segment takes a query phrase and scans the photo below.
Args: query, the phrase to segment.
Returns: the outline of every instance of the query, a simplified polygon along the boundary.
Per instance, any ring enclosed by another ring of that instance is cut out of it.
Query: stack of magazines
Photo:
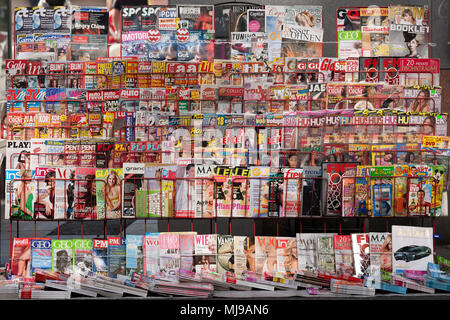
[[[434,294],[436,289],[425,286],[425,273],[421,272],[416,272],[404,270],[403,274],[393,274],[393,280],[396,285],[400,285],[405,287],[409,290],[420,292]]]
[[[330,290],[331,292],[336,294],[355,295],[374,296],[376,291],[375,288],[372,288],[366,287],[361,283],[344,280],[331,279],[330,286]]]
[[[18,298],[19,286],[18,282],[13,280],[3,280],[1,281],[0,282],[0,300],[7,300],[16,299]]]
[[[211,297],[214,290],[213,285],[208,283],[184,282],[178,282],[180,283],[158,280],[156,280],[150,290],[151,292],[163,295],[174,296],[182,296],[200,298],[206,298]]]
[[[69,292],[71,297],[97,297],[97,292],[88,290],[84,290],[80,288],[81,287],[77,285],[66,281],[50,280],[46,280],[45,285],[45,290],[50,291],[64,291]]]
[[[424,275],[425,281],[425,285],[429,287],[443,291],[450,291],[450,274],[447,273],[440,270],[439,264],[429,263],[428,264],[427,274]]]
[[[45,285],[38,283],[28,283],[22,285],[19,290],[19,299],[46,299],[44,300],[53,299],[71,299],[71,291],[49,291],[45,290]]]

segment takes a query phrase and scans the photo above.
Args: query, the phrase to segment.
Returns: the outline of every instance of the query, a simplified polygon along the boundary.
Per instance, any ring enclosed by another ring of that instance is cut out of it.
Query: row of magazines
[[[245,61],[260,61],[293,56],[304,57],[322,57],[324,49],[323,7],[299,5],[289,6],[239,5],[229,4],[220,6],[208,5],[181,5],[124,7],[121,11],[121,24],[118,29],[122,56],[136,56],[143,60],[161,60],[192,61],[205,60],[212,57]],[[109,25],[108,11],[105,7],[17,7],[14,12],[14,53],[17,58],[43,57],[49,60],[80,60],[108,56],[107,46]],[[376,56],[429,57],[430,15],[428,6],[412,6],[390,5],[385,7],[338,8],[336,15],[337,56],[342,57]]]
[[[95,60],[82,61],[50,62],[43,60],[19,59],[6,59],[7,89],[28,88],[62,88],[105,89],[163,87],[178,86],[193,87],[203,85],[221,87],[244,88],[250,93],[259,87],[250,87],[252,80],[257,79],[263,89],[273,85],[301,85],[334,82],[348,82],[377,83],[406,86],[440,86],[440,59],[384,57],[337,58],[333,57],[303,58],[293,56],[274,61],[256,62],[244,62],[232,59],[228,60],[217,59],[192,63],[163,61],[141,61],[134,57],[107,57]]]
[[[239,218],[360,217],[433,217],[445,215],[446,209],[447,165],[415,163],[404,165],[385,165],[365,166],[355,162],[325,162],[320,166],[305,166],[301,168],[258,166],[230,166],[195,164],[174,165],[135,163],[124,163],[122,168],[106,168],[63,166],[38,166],[33,169],[7,169],[5,180],[6,195],[5,218],[19,220],[83,220],[185,218],[215,218],[220,217]],[[383,154],[382,159],[390,158]]]
[[[392,232],[351,233],[345,236],[334,233],[297,233],[294,237],[270,236],[239,236],[215,234],[198,234],[194,232],[171,232],[149,233],[142,235],[110,236],[106,238],[57,240],[48,238],[13,238],[11,265],[8,276],[9,281],[45,282],[49,280],[62,281],[58,284],[72,285],[72,289],[94,289],[79,284],[89,283],[88,279],[133,286],[151,291],[161,289],[166,294],[179,290],[178,295],[191,295],[201,283],[209,284],[207,296],[211,296],[214,290],[224,291],[228,289],[273,291],[277,289],[293,290],[306,289],[310,295],[336,293],[375,295],[375,289],[404,294],[408,290],[432,293],[437,289],[449,291],[448,260],[440,255],[434,264],[433,233],[432,228],[393,225]],[[346,292],[345,287],[333,288],[333,280],[344,281],[340,284],[355,285],[354,291]],[[437,287],[425,282],[430,277],[448,284]],[[122,287],[122,293],[138,294],[129,292]],[[40,290],[51,289],[42,285]],[[103,290],[112,289],[103,285]],[[191,293],[187,287],[192,284]]]

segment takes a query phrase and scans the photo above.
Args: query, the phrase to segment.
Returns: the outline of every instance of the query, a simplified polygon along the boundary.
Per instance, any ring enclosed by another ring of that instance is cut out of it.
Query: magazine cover
[[[361,30],[361,25],[360,8],[338,8],[337,11],[336,20],[336,24],[337,30],[349,31],[350,30]]]
[[[412,6],[390,5],[389,8],[389,56],[416,58],[428,58],[428,54],[429,50],[428,46],[429,22],[429,10],[427,6]]]
[[[263,279],[266,277],[272,277],[277,271],[277,244],[276,237],[262,236],[255,236],[255,256],[256,270],[256,274]]]
[[[75,203],[75,192],[76,176],[76,167],[70,167],[67,166],[63,167],[55,167],[56,174],[55,187],[54,219],[73,219],[74,215]]]
[[[327,184],[322,190],[324,192],[328,192],[325,196],[326,202],[326,215],[341,215],[342,211],[342,191],[343,193],[342,184],[342,176],[348,169],[352,168],[356,168],[357,163],[333,163],[323,163],[322,167],[323,177],[329,182],[323,182]]]
[[[302,187],[303,169],[296,169],[286,168],[282,170],[284,174],[282,189],[282,206],[281,217],[298,217],[301,215],[302,205]]]
[[[322,214],[323,206],[322,197],[321,199],[322,191],[322,183],[321,179],[322,175],[322,168],[317,166],[304,166],[302,174],[303,175],[302,184],[302,204],[301,216],[319,216]]]
[[[202,235],[195,235],[195,247],[194,264],[194,268],[196,273],[200,274],[204,271],[208,271],[217,272],[217,264],[216,260],[217,256],[217,234],[206,234]]]
[[[107,243],[108,263],[108,276],[112,278],[117,278],[118,275],[126,275],[126,238],[122,237],[123,238],[119,237],[107,236],[108,245]]]
[[[338,58],[342,59],[346,59],[350,57],[358,57],[362,56],[361,47],[362,49],[362,33],[358,29],[354,31],[337,31],[338,45]]]
[[[93,271],[93,258],[92,254],[93,246],[93,239],[73,239],[73,250],[74,258],[73,256],[74,268],[74,273],[82,275],[88,275],[88,273]]]
[[[12,243],[11,262],[11,274],[23,277],[32,277],[31,268],[31,242],[30,244],[31,238],[14,238]]]
[[[335,273],[335,263],[334,240],[334,235],[330,235],[322,234],[317,237],[317,269],[319,272],[330,273],[332,274]]]
[[[413,87],[405,87],[403,93],[404,98],[405,96],[406,111],[413,112],[418,112],[423,113],[434,112],[438,113],[441,112],[441,88],[432,86],[417,86]]]
[[[97,219],[117,219],[121,217],[122,207],[122,200],[121,183],[123,176],[123,168],[112,168],[110,169],[98,169],[95,171],[96,183],[96,197]]]
[[[279,276],[283,278],[292,280],[298,271],[298,255],[297,242],[296,237],[276,237],[277,249],[277,257],[276,276]]]
[[[369,233],[355,233],[351,235],[351,240],[353,256],[354,268],[354,275],[359,278],[364,278],[369,275],[369,269],[371,261],[370,260],[370,250]]]
[[[195,217],[204,217],[211,218],[215,216],[214,203],[214,170],[215,166],[209,165],[196,164],[195,167],[195,192],[196,202]]]
[[[31,256],[30,254],[31,262],[31,274],[34,274],[36,269],[48,270],[52,270],[52,252],[51,239],[35,239],[30,239]]]
[[[408,201],[408,215],[419,216],[429,215],[430,211],[432,196],[432,189],[429,183],[431,172],[429,165],[410,164],[408,178],[409,176]]]
[[[34,216],[34,206],[37,196],[37,188],[34,175],[35,171],[23,169],[21,170],[11,169],[5,171],[5,219],[32,220]]]
[[[362,55],[366,57],[381,56],[385,56],[389,55],[389,21],[388,16],[389,12],[389,8],[385,7],[369,7],[365,8],[360,8],[361,30],[363,37],[362,48],[363,46]],[[372,41],[375,39],[381,39],[378,41]]]
[[[55,217],[55,212],[56,178],[56,167],[37,167],[35,170],[35,174],[37,189],[37,196],[36,200],[34,204],[34,218],[40,220],[53,220]]]
[[[370,166],[358,166],[356,171],[355,188],[355,202],[354,206],[355,210],[355,216],[367,216],[371,214],[371,194],[369,181],[370,170]]]
[[[234,217],[244,217],[248,216],[250,205],[250,185],[248,177],[249,177],[250,171],[247,167],[233,167],[231,175],[232,189],[232,210],[231,215]]]
[[[70,274],[73,272],[74,262],[74,244],[72,240],[52,240],[52,271],[60,272],[66,274]]]
[[[178,277],[180,265],[180,241],[179,234],[175,233],[159,233],[159,265],[160,269],[159,274],[162,280],[174,282],[178,281]]]
[[[281,47],[282,41],[281,39],[282,25],[284,21],[285,11],[285,6],[273,5],[265,5],[265,24],[266,32],[268,36],[268,60],[273,61],[277,58],[281,58]]]
[[[92,241],[92,271],[97,274],[105,276],[108,276],[108,239],[97,239],[93,238]]]
[[[393,197],[394,181],[393,177],[394,173],[394,166],[377,166],[370,168],[370,180],[372,200],[372,216],[376,217],[379,216],[393,216]]]
[[[186,270],[194,273],[194,262],[195,246],[195,242],[196,232],[181,232],[180,235],[180,269]]]
[[[227,167],[220,166],[216,166],[215,170],[214,181],[214,196],[215,202],[214,204],[216,212],[216,216],[221,217],[229,217],[231,214],[231,204],[233,193],[233,189],[231,175],[231,169]]]
[[[97,196],[96,189],[96,175],[95,177],[96,168],[85,168],[77,167],[75,170],[75,185],[74,192],[75,196],[74,203],[74,212],[73,219],[97,220],[96,211]]]
[[[341,177],[342,181],[342,216],[347,217],[356,216],[357,212],[354,206],[354,201],[356,194],[355,186],[357,170],[357,167],[353,167],[346,170]]]
[[[229,18],[229,28],[230,32],[245,32],[249,31],[248,28],[248,23],[247,21],[248,15],[247,13],[249,9],[261,9],[261,5],[234,5],[230,7]]]
[[[394,216],[406,216],[408,212],[407,202],[408,192],[408,181],[409,165],[394,165],[394,188],[393,192]]]
[[[297,233],[296,236],[298,254],[298,271],[306,271],[316,273],[318,268],[317,261],[317,237],[324,234],[312,233]]]
[[[268,178],[270,175],[270,167],[251,167],[250,172],[249,181],[250,185],[248,191],[249,189],[249,209],[248,214],[252,217],[263,217],[268,215],[269,187],[269,179],[263,179],[266,177]]]
[[[134,272],[139,273],[143,273],[144,269],[143,258],[143,235],[131,235],[127,234],[126,237],[126,275],[130,276]]]
[[[6,169],[31,169],[30,165],[31,151],[31,141],[6,141]]]
[[[333,241],[334,245],[335,263],[335,271],[338,276],[353,276],[355,273],[355,266],[352,251],[352,238],[353,234],[351,235],[334,235]]]
[[[230,235],[217,235],[217,272],[220,274],[227,274],[227,272],[234,274],[234,266],[235,262],[234,249],[234,236]]]
[[[144,189],[144,185],[145,163],[123,163],[123,176],[122,193],[123,205],[122,218],[136,218],[136,196],[140,190]]]
[[[370,262],[370,267],[369,274],[377,280],[381,280],[381,272],[392,272],[392,234],[388,232],[369,232],[369,240]]]
[[[74,10],[72,14],[72,19],[71,38],[70,49],[68,55],[68,60],[77,61],[85,61],[94,60],[100,57],[108,57],[108,33],[109,27],[108,12],[107,8],[95,7],[79,7]]]
[[[348,100],[346,99],[347,95],[347,87],[345,84],[341,83],[328,83],[326,87],[327,97],[327,110],[331,110],[346,109],[348,108],[347,103]]]
[[[413,86],[439,86],[440,82],[440,59],[408,58],[399,58],[399,69],[400,73],[399,76],[399,80],[400,84],[408,87]],[[423,72],[424,69],[427,72]]]
[[[245,279],[249,275],[256,275],[255,246],[255,237],[245,236],[233,236],[234,248],[234,264],[233,262],[234,273],[237,278],[241,277],[241,278]]]
[[[433,165],[429,167],[431,170],[430,174],[429,183],[431,186],[431,192],[430,215],[432,216],[442,216],[443,207],[442,209],[443,198],[444,182],[446,170],[444,166]]]
[[[150,276],[157,275],[159,272],[159,233],[148,233],[144,235],[143,242],[143,260],[144,268],[143,272],[145,276]]]
[[[136,217],[172,217],[174,213],[174,191],[178,190],[176,187],[174,180],[176,176],[176,167],[168,165],[146,165],[144,172],[144,180],[146,185],[143,190],[138,190],[136,196]]]
[[[425,227],[403,226],[395,225],[392,228],[392,255],[393,253],[392,265],[393,273],[400,273],[407,270],[423,271],[427,270],[428,263],[433,263],[434,260],[433,255],[434,246],[433,241],[433,228]]]
[[[378,57],[360,57],[359,60],[359,70],[361,71],[359,74],[359,81],[362,82],[368,82],[370,83],[375,82],[379,82],[380,80],[380,58]]]
[[[178,28],[185,28],[189,30],[210,31],[214,31],[214,5],[177,5],[178,13]]]

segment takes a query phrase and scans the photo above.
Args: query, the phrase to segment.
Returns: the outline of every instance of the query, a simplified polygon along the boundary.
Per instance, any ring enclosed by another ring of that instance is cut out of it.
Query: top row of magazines
[[[322,6],[304,5],[283,6],[273,5],[238,5],[230,4],[217,6],[211,5],[179,5],[124,7],[121,12],[121,57],[133,56],[145,61],[163,60],[176,61],[210,61],[214,59],[228,59],[240,61],[274,61],[280,58],[293,57],[318,58],[324,56],[325,32]],[[108,56],[109,12],[105,7],[19,7],[15,9],[14,59],[42,59],[50,61],[86,61]],[[384,56],[416,58],[429,58],[430,14],[428,6],[412,6],[390,5],[386,7],[373,6],[354,8],[339,8],[336,13],[337,58]]]

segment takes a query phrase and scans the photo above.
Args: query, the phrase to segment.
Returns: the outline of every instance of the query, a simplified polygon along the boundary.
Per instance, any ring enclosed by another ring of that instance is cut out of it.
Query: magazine
[[[178,277],[180,265],[180,238],[179,234],[163,233],[159,233],[159,264],[160,270],[158,275],[162,280],[174,282],[178,282]]]
[[[144,190],[144,186],[145,164],[143,163],[123,163],[123,176],[122,193],[123,205],[122,218],[136,218],[136,197],[140,190]]]
[[[330,235],[322,234],[317,237],[317,271],[325,273],[335,273],[335,261],[334,238],[335,235]]]
[[[66,274],[70,274],[73,272],[74,262],[74,245],[73,240],[52,240],[52,271],[54,271]]]
[[[160,270],[159,269],[159,233],[148,233],[144,235],[143,242],[143,259],[144,269],[143,274],[146,276],[153,276],[158,274]]]
[[[107,238],[108,244],[107,242],[108,270],[108,276],[112,278],[116,278],[120,275],[126,275],[126,238],[122,237],[118,237],[108,236]]]
[[[31,253],[30,257],[31,259],[31,274],[35,274],[36,269],[45,270],[52,270],[52,252],[51,239],[30,239],[30,243]]]
[[[392,273],[392,234],[388,232],[370,232],[369,235],[370,266],[370,270],[369,274],[377,280],[381,280],[381,272],[385,272]]]
[[[372,200],[371,199],[372,209],[372,216],[376,217],[379,216],[393,216],[393,200],[394,166],[377,166],[370,168],[370,180]]]
[[[92,241],[92,271],[97,274],[101,275],[108,276],[108,239],[97,239],[93,238]]]
[[[75,214],[75,200],[76,168],[74,167],[64,166],[66,167],[58,167],[55,169],[56,173],[55,190],[54,219],[73,219]]]
[[[143,248],[143,236],[139,235],[130,235],[126,234],[126,275],[130,276],[134,272],[139,273],[143,273],[144,269],[143,256],[144,253]]]
[[[392,267],[393,273],[400,273],[407,270],[423,271],[427,270],[428,263],[433,263],[433,253],[434,249],[433,240],[433,232],[432,228],[394,225],[392,228],[392,252],[393,256],[392,263]]]
[[[333,244],[334,242],[335,266],[335,271],[338,276],[354,276],[355,272],[354,258],[352,252],[353,247],[352,246],[352,238],[353,234],[351,235],[334,235]]]
[[[110,169],[98,169],[95,171],[96,183],[96,198],[97,218],[98,220],[105,219],[117,219],[121,217],[122,207],[122,201],[121,182],[123,178],[123,168],[112,168]]]
[[[195,272],[198,274],[209,271],[216,272],[217,270],[217,260],[216,262],[217,254],[217,234],[205,234],[201,235],[195,235],[195,245],[194,266]]]
[[[353,255],[354,268],[355,272],[354,275],[359,278],[366,278],[369,274],[369,268],[371,263],[369,235],[368,233],[355,233],[351,235],[351,239]]]
[[[255,248],[255,237],[245,236],[233,236],[234,248],[234,265],[233,263],[234,271],[234,275],[238,278],[245,278],[249,275],[256,274]]]
[[[225,274],[229,273],[234,274],[234,266],[235,262],[234,249],[234,236],[230,235],[217,235],[217,272],[220,274]]]
[[[75,170],[75,191],[74,212],[73,219],[97,220],[96,209],[97,198],[96,189],[96,175],[95,177],[96,168],[85,168],[77,167]]]
[[[73,253],[74,273],[85,276],[92,272],[93,268],[93,258],[92,254],[93,246],[93,239],[73,239]]]
[[[31,251],[31,238],[14,238],[12,243],[11,262],[11,274],[27,278],[32,276],[31,269],[31,263],[30,259]]]

